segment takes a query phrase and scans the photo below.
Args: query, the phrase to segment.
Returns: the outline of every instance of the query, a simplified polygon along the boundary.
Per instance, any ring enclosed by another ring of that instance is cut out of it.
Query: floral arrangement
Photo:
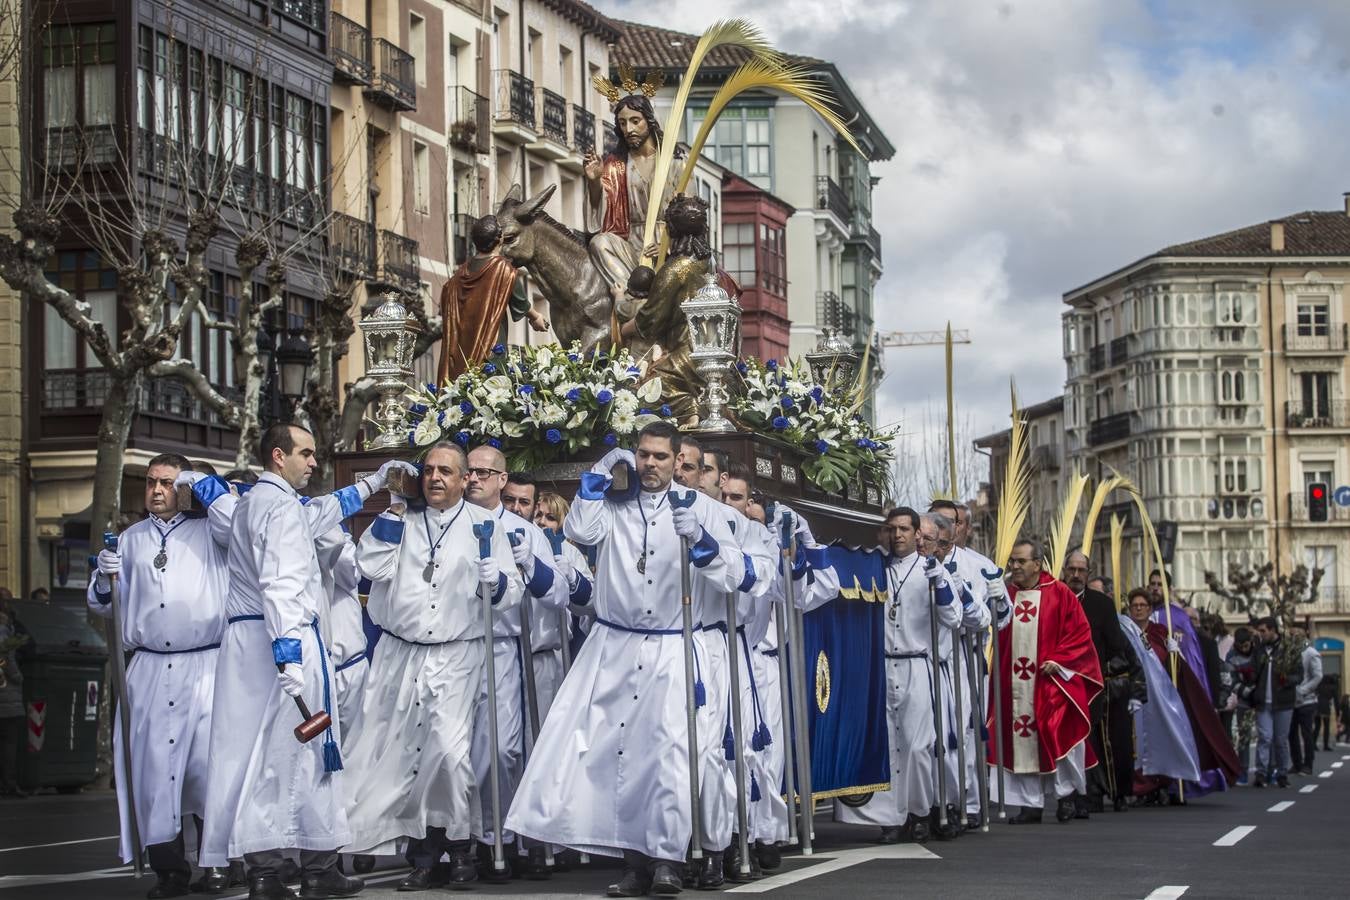
[[[536,347],[495,346],[487,362],[440,387],[429,383],[410,392],[407,412],[408,444],[423,449],[440,440],[452,440],[468,447],[485,443],[503,450],[513,471],[527,470],[591,447],[607,448],[630,445],[642,427],[656,420],[674,421],[667,406],[661,405],[661,379],[644,379],[645,369],[628,351],[583,353],[578,342],[565,349],[556,344]]]
[[[806,478],[827,492],[839,492],[861,472],[866,480],[879,485],[888,485],[894,454],[894,430],[875,430],[858,412],[861,404],[838,386],[819,384],[802,360],[783,363],[751,359],[736,364],[745,388],[730,403],[737,419],[745,426],[803,448],[813,456],[803,467]]]

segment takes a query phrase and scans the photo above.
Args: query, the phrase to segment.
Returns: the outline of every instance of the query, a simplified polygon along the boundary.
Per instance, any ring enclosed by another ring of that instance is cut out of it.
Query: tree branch
[[[355,382],[347,385],[336,449],[345,451],[354,449],[368,406],[378,396],[375,389],[376,379],[369,376],[364,376]]]
[[[205,376],[192,361],[184,359],[176,359],[156,363],[147,370],[149,375],[156,377],[168,377],[177,379],[187,385],[199,399],[220,416],[225,424],[231,427],[238,427],[242,412],[239,406],[216,391]]]

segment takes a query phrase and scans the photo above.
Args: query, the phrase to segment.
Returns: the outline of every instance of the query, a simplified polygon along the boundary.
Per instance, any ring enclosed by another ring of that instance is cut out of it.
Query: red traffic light
[[[1325,495],[1325,491],[1323,487],[1319,485],[1313,485],[1310,489],[1311,497],[1314,499],[1319,500],[1323,499]]]

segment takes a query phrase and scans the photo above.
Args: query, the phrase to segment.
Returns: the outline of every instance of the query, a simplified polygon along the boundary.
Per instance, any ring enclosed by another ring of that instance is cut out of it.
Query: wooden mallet
[[[293,698],[298,709],[304,720],[300,725],[296,726],[293,733],[296,739],[302,743],[307,743],[327,730],[332,724],[332,719],[329,713],[323,709],[312,715],[302,697],[297,696]],[[285,664],[277,664],[279,672],[284,670]]]

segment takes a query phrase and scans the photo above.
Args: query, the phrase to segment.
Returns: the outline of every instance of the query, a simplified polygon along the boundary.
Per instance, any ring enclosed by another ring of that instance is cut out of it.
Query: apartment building
[[[1326,569],[1318,599],[1307,608],[1323,637],[1343,641],[1350,618],[1350,510],[1332,501],[1327,523],[1310,523],[1304,496],[1308,482],[1325,481],[1334,491],[1350,482],[1350,401],[1347,394],[1346,282],[1350,275],[1350,194],[1340,210],[1303,212],[1166,248],[1064,294],[1065,411],[1067,460],[1096,478],[1114,468],[1136,479],[1154,522],[1176,522],[1178,533],[1173,572],[1179,590],[1205,598],[1204,571],[1225,572],[1231,562],[1249,568],[1270,559],[1282,573],[1301,563]],[[1130,536],[1137,541],[1138,522],[1130,519]]]
[[[21,460],[21,441],[23,417],[23,372],[22,359],[24,311],[21,295],[0,280],[0,534],[10,536],[0,549],[0,585],[16,592],[22,590],[23,542],[15,539],[23,528],[24,490]],[[0,158],[9,162],[0,169],[0,197],[20,197],[23,160],[20,129],[21,112],[19,59],[8,57],[0,50]],[[16,16],[0,17],[0,48],[15,47],[20,37],[20,18]],[[9,230],[11,209],[7,204],[0,211],[0,229]]]

